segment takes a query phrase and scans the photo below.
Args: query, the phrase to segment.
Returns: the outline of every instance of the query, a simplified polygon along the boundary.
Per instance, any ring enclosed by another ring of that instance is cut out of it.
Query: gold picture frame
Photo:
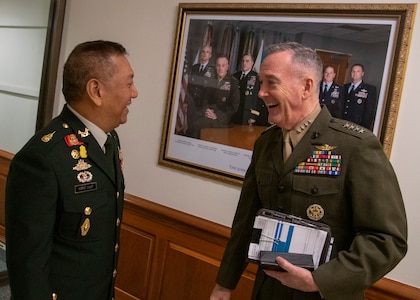
[[[341,80],[348,80],[351,64],[362,63],[370,69],[365,72],[367,78],[377,86],[378,94],[378,102],[373,131],[379,138],[387,155],[390,155],[398,113],[416,8],[416,4],[333,4],[307,3],[297,4],[269,3],[180,3],[179,8],[170,78],[159,160],[159,164],[229,183],[241,184],[252,155],[252,144],[263,129],[258,126],[234,126],[230,128],[219,128],[199,137],[188,136],[188,107],[187,103],[188,91],[188,75],[203,46],[210,43],[214,53],[228,50],[230,57],[230,73],[238,69],[240,57],[245,53],[245,48],[250,49],[255,57],[255,67],[260,63],[264,55],[263,49],[266,45],[287,40],[296,41],[321,51],[326,51],[333,59],[347,55],[346,68],[341,70]]]

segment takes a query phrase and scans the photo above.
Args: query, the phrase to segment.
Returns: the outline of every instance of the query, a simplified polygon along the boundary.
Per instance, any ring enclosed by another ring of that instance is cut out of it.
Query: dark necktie
[[[243,71],[240,77],[240,81],[241,80],[245,77],[245,73]]]
[[[115,145],[114,139],[109,133],[107,136],[107,139],[105,143],[105,154],[107,162],[108,165],[111,170],[115,171],[115,160],[114,162],[115,150],[116,150]]]
[[[323,93],[326,93],[328,88],[327,84],[324,84],[323,91]]]
[[[349,94],[353,93],[355,89],[355,87],[352,83],[349,91]]]
[[[202,64],[201,63],[199,71],[202,72],[204,69],[204,65]]]

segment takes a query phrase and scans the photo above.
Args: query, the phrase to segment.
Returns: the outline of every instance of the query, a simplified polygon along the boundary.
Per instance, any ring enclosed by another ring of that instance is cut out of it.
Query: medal
[[[68,147],[69,146],[82,145],[83,143],[84,142],[80,142],[75,134],[70,134],[66,136],[65,135],[64,139]]]
[[[74,149],[71,151],[71,155],[73,159],[79,159],[80,157],[79,151]]]
[[[324,215],[324,210],[321,205],[317,204],[313,204],[309,206],[306,211],[307,213],[308,218],[315,221],[318,221],[322,219]]]
[[[78,181],[82,183],[90,182],[93,178],[93,176],[91,172],[87,171],[83,171],[79,173],[78,172],[77,177]]]
[[[80,151],[80,157],[83,158],[87,158],[87,150],[85,146],[83,145],[81,145],[79,149]]]
[[[79,159],[77,163],[73,168],[73,170],[78,171],[86,170],[90,168],[91,166],[90,164],[85,162],[83,159]],[[78,154],[77,150],[72,150],[77,152],[77,156]]]

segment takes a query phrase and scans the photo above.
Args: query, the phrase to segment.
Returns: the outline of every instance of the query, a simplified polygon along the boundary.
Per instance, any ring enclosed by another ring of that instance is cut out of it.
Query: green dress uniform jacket
[[[122,164],[121,157],[115,148],[114,164],[106,162],[106,157],[100,146],[81,121],[65,106],[61,114],[31,139],[15,156],[11,163],[6,186],[6,232],[7,260],[12,296],[14,300],[41,300],[52,299],[52,293],[56,294],[59,300],[104,300],[113,298],[118,251],[118,244],[124,196],[124,182],[121,168]],[[111,134],[115,140],[115,147],[120,146],[116,132],[112,130]]]
[[[349,122],[333,118],[324,106],[320,113],[294,150],[287,161],[283,163],[282,130],[276,126],[271,127],[262,134],[256,142],[251,163],[245,177],[240,198],[234,219],[230,239],[226,248],[216,282],[225,288],[234,289],[247,263],[247,253],[256,212],[261,208],[267,208],[309,219],[308,208],[315,205],[323,210],[322,218],[318,221],[330,225],[334,241],[330,261],[318,267],[312,274],[321,292],[307,293],[284,287],[279,281],[267,276],[259,269],[256,277],[252,299],[295,299],[321,299],[321,294],[326,299],[364,299],[364,290],[391,270],[404,256],[407,250],[407,224],[404,206],[397,179],[378,139],[368,130]],[[341,172],[337,175],[304,174],[295,172],[295,167],[312,156],[317,146],[324,145],[336,146],[335,152],[341,156]]]

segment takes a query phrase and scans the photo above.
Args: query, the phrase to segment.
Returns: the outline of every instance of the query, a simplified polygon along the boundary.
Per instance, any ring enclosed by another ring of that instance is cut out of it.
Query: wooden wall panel
[[[134,296],[139,299],[146,299],[148,287],[150,284],[150,277],[155,241],[155,236],[132,227],[123,224],[121,229],[120,244],[120,253],[124,254],[119,256],[118,274],[116,284],[119,288],[129,294]]]
[[[218,267],[230,232],[229,228],[131,195],[126,195],[120,245],[120,256],[116,286],[116,300],[195,300],[208,299],[211,291],[214,286]],[[420,299],[420,289],[385,278],[382,278],[366,292],[366,300],[380,300],[403,299],[409,300]],[[4,198],[5,182],[12,155],[0,150],[0,204],[3,209],[0,210],[0,240],[4,241],[5,237],[4,224]],[[256,265],[250,264],[244,273],[238,287],[232,295],[232,300],[249,300],[256,271]]]

